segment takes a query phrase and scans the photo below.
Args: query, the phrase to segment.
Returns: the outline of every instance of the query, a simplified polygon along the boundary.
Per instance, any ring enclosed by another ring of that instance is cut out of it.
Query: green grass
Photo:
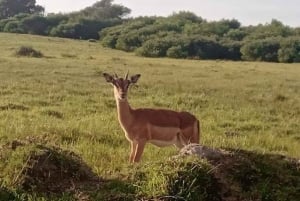
[[[54,146],[76,153],[100,177],[107,181],[99,191],[93,191],[92,196],[103,199],[110,194],[122,195],[128,193],[141,196],[141,191],[128,184],[131,176],[139,167],[128,164],[129,145],[117,121],[115,103],[111,86],[107,84],[101,76],[102,72],[106,72],[123,74],[128,70],[132,73],[138,73],[142,75],[137,87],[130,88],[129,101],[133,108],[146,107],[166,108],[189,111],[197,116],[201,123],[201,143],[208,146],[221,148],[246,150],[260,154],[278,154],[300,159],[300,64],[290,64],[216,61],[180,60],[161,58],[154,59],[137,57],[132,54],[103,48],[100,44],[65,39],[0,33],[0,149],[14,140],[28,141],[46,146]],[[18,154],[10,150],[0,152],[0,181],[9,181],[11,175],[22,166],[22,156],[34,146],[30,144],[29,148],[18,148]],[[160,164],[178,152],[174,147],[161,149],[147,144],[142,160],[142,165]],[[40,51],[44,58],[16,57],[15,52],[22,46],[29,46]],[[17,187],[3,184],[4,195],[22,196]],[[29,193],[26,199],[31,200],[46,199]],[[156,196],[165,191],[158,189],[155,195],[144,193],[148,196]],[[147,187],[142,188],[149,189],[150,184],[146,179]],[[152,168],[155,174],[156,165]]]

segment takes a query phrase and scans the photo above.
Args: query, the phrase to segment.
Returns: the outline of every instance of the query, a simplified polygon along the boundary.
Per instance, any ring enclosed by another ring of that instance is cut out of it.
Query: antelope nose
[[[126,94],[121,94],[121,98],[123,99],[126,98]]]

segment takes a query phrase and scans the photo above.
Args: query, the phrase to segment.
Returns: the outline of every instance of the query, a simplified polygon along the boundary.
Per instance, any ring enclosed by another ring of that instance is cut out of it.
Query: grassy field
[[[118,123],[112,87],[105,82],[101,72],[117,73],[123,75],[128,69],[131,74],[138,73],[142,75],[137,87],[131,87],[129,95],[129,101],[132,107],[166,108],[189,111],[197,116],[201,123],[201,143],[208,146],[227,149],[243,150],[263,155],[272,154],[300,158],[300,64],[291,64],[215,61],[179,60],[160,58],[154,59],[138,57],[132,54],[103,48],[100,43],[25,35],[17,35],[0,33],[0,151],[0,180],[5,191],[12,192],[2,196],[14,196],[21,200],[23,195],[28,200],[42,200],[51,198],[26,192],[19,192],[18,181],[24,167],[24,162],[29,158],[26,154],[36,150],[36,144],[48,147],[54,147],[73,152],[82,159],[95,175],[105,181],[109,181],[103,189],[92,193],[95,200],[105,200],[106,189],[110,189],[111,194],[125,193],[155,195],[151,182],[146,189],[135,190],[126,184],[128,176],[139,171],[140,166],[150,166],[157,163],[163,163],[178,152],[174,147],[160,149],[147,144],[141,165],[128,165],[129,145]],[[44,58],[16,57],[14,52],[22,46],[30,46],[43,53]],[[13,142],[18,143],[22,142],[29,143],[18,148],[18,152],[8,148]],[[62,195],[59,200],[70,200],[75,196]]]

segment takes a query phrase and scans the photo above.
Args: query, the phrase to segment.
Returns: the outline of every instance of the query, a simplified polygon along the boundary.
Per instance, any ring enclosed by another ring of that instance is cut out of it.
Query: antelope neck
[[[118,117],[120,123],[125,130],[131,123],[132,121],[132,114],[131,112],[132,110],[127,100],[127,99],[120,100],[117,96],[115,97],[116,101]]]

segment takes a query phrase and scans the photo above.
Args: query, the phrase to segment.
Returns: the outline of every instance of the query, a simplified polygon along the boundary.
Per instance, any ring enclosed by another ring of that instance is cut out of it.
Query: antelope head
[[[112,84],[114,88],[114,90],[115,98],[120,101],[126,100],[127,98],[127,93],[130,85],[137,83],[137,82],[141,75],[139,74],[134,75],[129,78],[131,79],[128,79],[128,71],[124,77],[125,78],[119,78],[117,74],[111,75],[107,73],[103,73],[103,75],[107,82]]]

